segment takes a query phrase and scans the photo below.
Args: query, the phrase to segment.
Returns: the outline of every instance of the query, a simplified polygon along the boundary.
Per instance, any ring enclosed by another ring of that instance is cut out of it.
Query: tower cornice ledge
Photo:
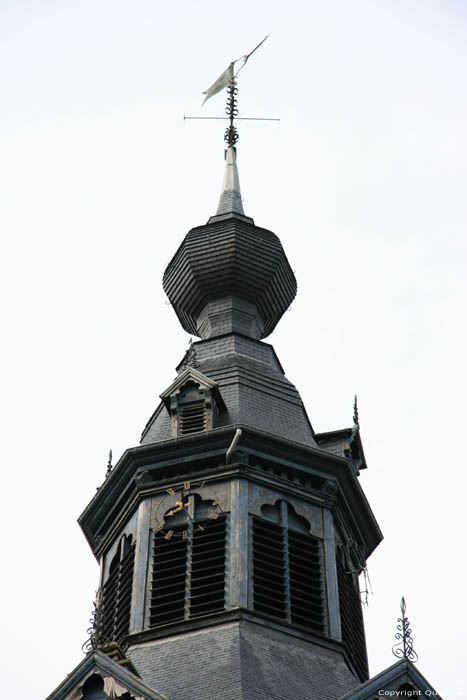
[[[252,480],[261,479],[265,473],[259,465],[269,460],[272,466],[283,467],[284,474],[293,473],[317,480],[316,491],[327,482],[334,482],[337,487],[337,498],[327,498],[324,491],[322,497],[328,507],[333,507],[335,500],[347,513],[368,557],[382,539],[381,532],[349,459],[241,424],[127,449],[82,514],[78,521],[96,557],[100,554],[113,536],[114,529],[131,511],[136,509],[138,502],[152,492],[162,490],[176,479],[182,464],[185,473],[201,474],[208,480],[230,478],[234,469],[243,477]],[[238,428],[243,431],[230,465],[225,465],[225,455]],[[291,489],[295,488],[293,480],[288,481],[285,476],[282,483]],[[272,478],[279,483],[281,476]]]

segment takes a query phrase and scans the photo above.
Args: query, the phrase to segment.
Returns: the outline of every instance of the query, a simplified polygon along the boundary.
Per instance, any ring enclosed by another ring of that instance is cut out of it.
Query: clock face
[[[192,489],[203,487],[205,482],[192,483],[187,481],[181,486],[171,487],[166,490],[166,495],[162,499],[157,507],[151,522],[151,529],[158,538],[162,537],[167,540],[174,538],[188,539],[189,528],[200,531],[206,530],[212,522],[218,519],[223,512],[219,502],[215,500],[200,501],[199,495],[194,493]]]

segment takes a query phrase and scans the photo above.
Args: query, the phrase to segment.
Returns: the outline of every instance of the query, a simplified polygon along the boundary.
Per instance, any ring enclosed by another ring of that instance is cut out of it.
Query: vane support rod
[[[223,117],[209,116],[211,117],[197,116],[185,116],[184,114],[183,119],[186,120],[227,120],[230,118],[227,116]],[[280,122],[280,118],[265,118],[243,117],[236,117],[237,120],[245,120],[268,121],[273,121]]]

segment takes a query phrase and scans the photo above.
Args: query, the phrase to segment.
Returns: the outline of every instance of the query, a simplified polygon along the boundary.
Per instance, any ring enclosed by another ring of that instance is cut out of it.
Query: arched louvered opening
[[[361,681],[368,679],[368,667],[362,609],[360,593],[354,582],[354,576],[350,571],[346,561],[344,552],[340,550],[337,557],[337,567],[340,617],[342,641],[348,655],[353,662]]]
[[[304,519],[298,518],[291,507],[284,503],[275,519],[279,522],[273,522],[274,512],[270,506],[263,511],[272,519],[264,519],[256,516],[252,517],[253,592],[253,608],[257,611],[292,623],[319,633],[325,633],[326,625],[322,555],[322,542],[306,532],[308,527],[301,524]],[[302,528],[302,532],[295,529],[295,525]]]
[[[101,634],[103,642],[115,641],[123,647],[129,631],[134,567],[135,547],[131,536],[124,536],[121,540],[116,554],[111,562],[108,578],[102,589],[101,609],[102,613],[102,630]]]
[[[225,603],[226,514],[222,514],[215,518],[190,519],[184,524],[172,528],[170,536],[164,530],[154,535],[153,546],[153,559],[149,621],[151,627],[206,615],[223,610]]]

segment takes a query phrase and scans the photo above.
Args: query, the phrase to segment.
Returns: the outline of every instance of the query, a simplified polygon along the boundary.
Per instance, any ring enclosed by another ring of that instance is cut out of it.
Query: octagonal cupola
[[[244,215],[241,197],[235,148],[231,146],[227,149],[224,180],[217,213],[205,225],[194,228],[189,231],[164,273],[163,286],[183,327],[188,333],[206,339],[230,333],[236,333],[260,340],[270,334],[295,297],[297,286],[295,278],[279,239],[273,232],[255,225],[253,219]]]

